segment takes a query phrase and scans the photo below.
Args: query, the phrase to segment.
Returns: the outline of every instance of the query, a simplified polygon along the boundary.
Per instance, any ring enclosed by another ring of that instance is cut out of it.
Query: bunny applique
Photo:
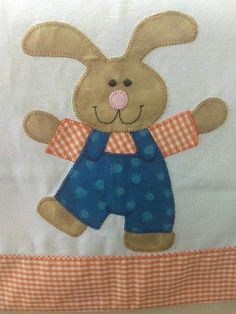
[[[167,91],[164,81],[155,71],[141,60],[154,48],[190,42],[197,37],[197,23],[189,16],[179,12],[169,11],[148,17],[139,23],[135,28],[128,46],[123,56],[107,59],[99,49],[78,29],[67,24],[58,22],[47,22],[35,25],[25,35],[22,44],[24,52],[32,56],[65,57],[77,59],[87,67],[87,71],[76,85],[73,97],[73,110],[81,122],[65,119],[60,122],[56,117],[49,113],[36,110],[28,113],[24,121],[24,128],[27,134],[36,141],[48,144],[46,152],[73,161],[74,164],[54,197],[45,197],[39,203],[37,209],[42,217],[57,228],[72,236],[79,236],[88,226],[98,230],[110,213],[124,216],[125,220],[124,244],[129,248],[136,251],[162,251],[171,247],[175,238],[173,230],[175,214],[175,205],[168,171],[164,157],[198,145],[198,134],[209,132],[222,124],[227,117],[227,108],[224,102],[217,98],[210,98],[203,101],[192,111],[181,112],[161,122],[156,123],[165,110],[167,101]]]

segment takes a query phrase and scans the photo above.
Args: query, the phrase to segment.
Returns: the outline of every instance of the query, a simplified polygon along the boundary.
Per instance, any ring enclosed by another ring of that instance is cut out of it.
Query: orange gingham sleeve
[[[192,115],[190,111],[181,112],[170,117],[165,120],[150,127],[149,129],[154,139],[157,143],[164,157],[166,157],[178,152],[188,149],[197,145],[198,143],[198,132]]]
[[[78,157],[84,146],[87,138],[91,130],[89,127],[79,122],[66,118],[61,121],[57,130],[54,136],[46,148],[46,153],[54,155],[66,159],[70,161],[75,161]]]

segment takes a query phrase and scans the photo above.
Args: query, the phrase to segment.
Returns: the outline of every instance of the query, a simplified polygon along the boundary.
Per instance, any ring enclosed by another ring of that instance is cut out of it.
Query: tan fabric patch
[[[134,59],[141,60],[145,57],[145,55],[153,49],[163,46],[179,44],[186,43],[192,41],[196,38],[197,34],[197,25],[193,18],[188,15],[184,14],[180,12],[172,11],[168,11],[148,17],[142,21],[136,26],[125,54],[126,57]]]
[[[126,232],[124,234],[124,243],[126,247],[134,251],[138,251],[142,252],[163,251],[168,249],[173,245],[175,238],[175,234],[174,232],[166,233],[141,233],[143,234]]]
[[[23,122],[23,126],[26,133],[29,137],[36,141],[44,143],[49,143],[53,137],[60,123],[60,121],[53,115],[49,113],[38,110],[33,110],[27,114]]]
[[[46,22],[37,24],[30,28],[24,37],[22,41],[22,48],[24,52],[30,55],[35,56],[63,57],[73,58],[78,60],[83,64],[87,65],[95,61],[101,60],[105,61],[106,59],[104,55],[100,51],[85,35],[76,28],[68,24],[59,22]]]
[[[73,97],[73,108],[76,115],[81,121],[93,128],[101,131],[110,132],[126,132],[135,131],[153,125],[158,118],[162,115],[166,107],[167,97],[166,87],[162,78],[152,69],[147,65],[138,61],[126,60],[123,58],[110,59],[105,63],[97,63],[85,73],[80,82],[76,85]],[[109,95],[116,89],[121,89],[127,93],[129,99],[127,107],[119,111],[112,108],[109,103]],[[117,85],[115,88],[108,85],[110,78],[115,78],[117,81]],[[123,81],[126,78],[133,80],[133,84],[128,87],[124,86]]]
[[[194,110],[192,114],[194,118],[199,134],[209,132],[217,128],[222,125],[227,117],[228,111],[227,106],[224,101],[218,98],[208,98],[200,103]]]
[[[58,229],[62,231],[71,236],[76,237],[83,233],[87,227],[87,226],[82,223],[70,213],[59,203],[57,201],[54,197],[46,197],[42,199],[41,199],[37,206],[37,209],[41,217],[43,218],[52,225]]]

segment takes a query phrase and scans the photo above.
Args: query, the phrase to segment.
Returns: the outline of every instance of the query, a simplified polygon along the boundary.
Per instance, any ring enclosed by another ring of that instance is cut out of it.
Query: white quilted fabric
[[[85,68],[78,62],[68,59],[34,58],[23,54],[20,43],[24,31],[32,25],[41,21],[54,20],[66,22],[78,27],[90,37],[102,50],[108,56],[120,56],[128,43],[130,34],[136,23],[145,17],[166,10],[178,10],[193,16],[199,26],[199,34],[196,40],[190,44],[166,47],[154,50],[146,57],[145,62],[155,69],[164,79],[168,88],[168,106],[164,118],[180,111],[191,110],[203,99],[214,96],[224,99],[229,107],[229,117],[224,125],[211,133],[200,136],[199,146],[190,150],[172,156],[167,159],[176,201],[176,221],[175,225],[176,241],[170,251],[179,251],[236,245],[236,144],[235,129],[236,123],[235,82],[236,72],[235,47],[236,9],[234,0],[200,0],[196,1],[182,0],[116,0],[92,0],[88,1],[76,0],[21,0],[17,1],[1,0],[0,5],[0,156],[0,220],[1,224],[0,247],[0,254],[108,255],[113,254],[133,254],[122,244],[123,217],[110,216],[100,231],[89,229],[79,238],[71,238],[55,229],[41,219],[35,209],[37,201],[43,196],[52,195],[57,189],[71,166],[70,162],[44,153],[44,146],[29,139],[25,134],[22,127],[22,119],[29,110],[38,109],[49,111],[61,119],[65,117],[75,119],[72,109],[71,98],[74,84],[84,72]]]

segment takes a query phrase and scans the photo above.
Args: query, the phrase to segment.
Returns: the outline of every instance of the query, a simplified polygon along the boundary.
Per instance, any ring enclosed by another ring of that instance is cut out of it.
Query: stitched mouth
[[[100,123],[106,124],[110,124],[114,122],[116,119],[119,113],[119,112],[118,110],[114,118],[110,121],[105,121],[100,119],[97,112],[97,106],[93,106],[95,113],[95,115],[97,119]]]
[[[144,106],[145,105],[140,105],[140,108],[139,113],[137,117],[137,119],[136,117],[133,121],[129,122],[126,122],[122,119],[120,109],[119,111],[119,115],[120,121],[124,124],[129,125],[127,124],[132,124],[139,120],[140,116],[141,116],[142,110]]]
[[[121,112],[119,109],[112,120],[108,121],[101,120],[99,116],[98,117],[97,106],[93,106],[95,114],[96,117],[99,122],[105,124],[110,124],[114,122],[119,115],[120,120],[122,124],[126,124],[127,125],[132,124],[138,121],[142,113],[142,109],[144,106],[145,105],[140,105],[140,107],[138,115],[133,121],[129,121],[129,122],[124,121],[122,117],[121,116]]]

